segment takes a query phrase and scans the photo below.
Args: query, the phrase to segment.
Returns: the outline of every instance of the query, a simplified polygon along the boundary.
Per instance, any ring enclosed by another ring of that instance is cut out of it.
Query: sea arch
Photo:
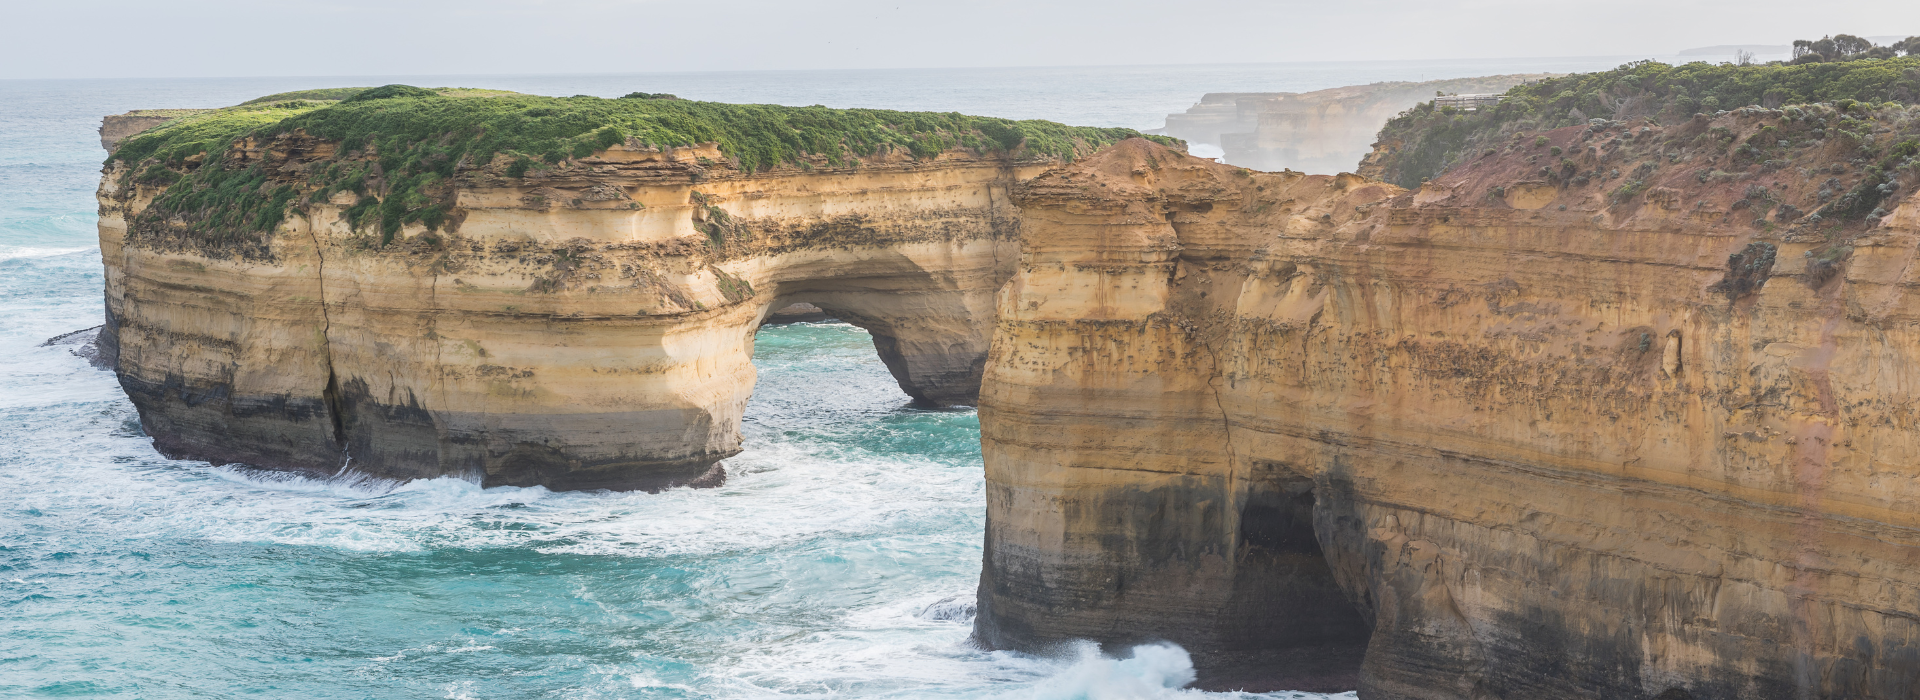
[[[110,172],[102,184],[101,246],[108,267],[106,344],[117,350],[117,372],[157,448],[170,456],[332,476],[343,471],[396,480],[454,475],[500,485],[653,490],[718,482],[721,460],[739,452],[741,416],[754,383],[752,336],[771,311],[796,301],[811,302],[872,333],[879,354],[907,394],[932,404],[968,404],[976,399],[993,324],[995,291],[1012,275],[1020,244],[1010,188],[1058,162],[952,150],[935,158],[883,157],[853,165],[745,173],[720,167],[721,151],[710,145],[666,149],[620,146],[570,165],[511,179],[472,179],[457,188],[451,226],[436,231],[414,226],[381,243],[347,221],[351,195],[316,203],[275,230],[263,255],[232,255],[142,229],[139,214],[155,194]],[[323,154],[293,142],[262,146],[262,156],[292,163]]]

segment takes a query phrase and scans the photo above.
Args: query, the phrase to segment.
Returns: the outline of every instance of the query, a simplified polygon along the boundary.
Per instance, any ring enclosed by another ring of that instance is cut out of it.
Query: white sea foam
[[[0,261],[27,258],[47,258],[98,250],[98,246],[63,247],[0,245]]]
[[[1101,655],[1094,644],[1084,642],[1076,645],[1074,659],[1065,669],[1027,689],[1004,694],[1003,698],[1031,698],[1035,700],[1146,700],[1152,698],[1175,697],[1196,678],[1190,655],[1183,649],[1171,643],[1134,646],[1128,658],[1117,659]]]
[[[634,689],[656,689],[675,690],[690,693],[697,693],[698,689],[685,684],[669,682],[661,679],[654,673],[646,670],[632,672],[626,675],[629,686]]]
[[[978,474],[948,473],[937,465],[903,465],[901,459],[859,458],[841,460],[799,443],[751,444],[748,452],[728,461],[729,480],[722,488],[706,490],[678,489],[658,494],[564,494],[568,515],[546,521],[556,544],[541,548],[546,553],[640,556],[681,556],[733,551],[775,549],[827,536],[854,537],[874,534],[903,522],[952,510],[951,496],[974,490]]]

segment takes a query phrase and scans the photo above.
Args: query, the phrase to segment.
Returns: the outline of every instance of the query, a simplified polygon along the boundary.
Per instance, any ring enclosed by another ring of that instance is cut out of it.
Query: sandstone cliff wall
[[[1576,127],[1547,135],[1600,174],[1595,183],[1540,179],[1524,153],[1492,154],[1413,193],[1358,178],[1245,172],[1131,141],[1021,187],[1022,262],[1004,291],[980,406],[988,483],[988,527],[977,636],[991,647],[1036,648],[1077,636],[1117,644],[1168,638],[1193,650],[1207,686],[1360,689],[1363,698],[1908,698],[1920,684],[1920,499],[1914,261],[1920,236],[1920,198],[1903,194],[1867,223],[1823,224],[1783,203],[1822,198],[1820,178],[1755,165],[1737,172],[1685,132],[1645,155]],[[1603,183],[1610,160],[1660,156],[1634,191]],[[1761,128],[1757,118],[1729,115],[1714,124],[1745,136]],[[1837,141],[1826,159],[1847,169]]]
[[[166,225],[128,226],[156,193],[115,170],[102,179],[101,247],[107,263],[107,306],[121,379],[160,450],[173,456],[333,475],[343,469],[395,479],[456,475],[479,477],[484,483],[578,488],[656,488],[718,476],[710,468],[739,449],[739,418],[753,386],[752,334],[769,311],[804,300],[869,330],[883,359],[909,394],[932,403],[971,402],[978,391],[996,290],[1011,273],[1018,243],[1007,195],[1009,184],[1048,165],[952,152],[928,161],[898,155],[852,166],[740,173],[710,145],[665,151],[626,145],[518,179],[498,175],[504,162],[465,177],[455,193],[457,223],[444,232],[411,225],[390,242],[346,222],[357,195],[343,191],[279,225],[258,255],[228,255],[206,249]],[[332,144],[288,136],[236,149],[230,157],[290,173],[333,154]]]

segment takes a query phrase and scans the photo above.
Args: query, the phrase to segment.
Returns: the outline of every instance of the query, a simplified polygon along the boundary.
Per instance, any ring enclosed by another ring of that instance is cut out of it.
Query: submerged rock
[[[975,617],[977,610],[976,602],[972,596],[949,596],[929,605],[919,613],[919,618],[928,620],[966,622],[970,621]]]
[[[39,345],[43,347],[67,346],[71,354],[83,358],[96,369],[109,370],[114,368],[115,354],[111,346],[102,346],[103,338],[110,337],[102,335],[103,325],[75,331],[50,338]]]

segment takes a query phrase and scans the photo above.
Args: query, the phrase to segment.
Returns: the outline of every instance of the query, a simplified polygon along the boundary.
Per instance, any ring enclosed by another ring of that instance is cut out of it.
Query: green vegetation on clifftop
[[[365,87],[344,87],[340,88],[324,88],[286,92],[260,97],[241,103],[241,106],[254,105],[295,100],[332,101],[342,100],[369,89]]]
[[[1609,71],[1553,78],[1511,88],[1501,104],[1469,112],[1422,103],[1386,123],[1376,142],[1382,150],[1361,167],[1364,174],[1412,188],[1486,148],[1503,145],[1513,134],[1584,124],[1595,118],[1623,121],[1649,119],[1668,125],[1705,113],[1754,105],[1774,108],[1789,104],[1857,102],[1911,104],[1920,100],[1920,56],[1889,59],[1791,65],[1716,65],[1699,62],[1676,66],[1649,61],[1630,63]]]
[[[376,223],[385,242],[404,224],[418,222],[437,229],[448,213],[451,180],[464,169],[484,167],[505,155],[509,177],[585,157],[623,143],[665,148],[711,142],[742,172],[759,172],[820,157],[831,166],[856,166],[865,158],[900,150],[922,161],[951,149],[1072,160],[1107,144],[1141,135],[1132,129],[1076,127],[1038,120],[1021,121],[947,113],[728,104],[671,99],[573,97],[550,98],[498,92],[386,86],[284,93],[173,122],[125,141],[110,158],[128,163],[132,181],[171,186],[150,206],[147,218],[183,221],[197,242],[261,250],[261,235],[283,219],[285,208],[348,190],[362,197],[349,213],[356,228]],[[340,145],[330,162],[312,164],[299,182],[269,176],[258,163],[234,167],[229,149],[243,138],[269,139],[298,132]]]

